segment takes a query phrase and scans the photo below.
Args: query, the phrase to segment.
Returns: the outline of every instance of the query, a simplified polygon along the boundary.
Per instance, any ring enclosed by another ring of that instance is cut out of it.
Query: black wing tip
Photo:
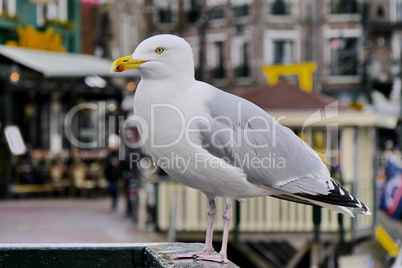
[[[370,209],[362,202],[358,199],[348,192],[345,192],[345,195],[340,195],[339,193],[335,193],[331,190],[328,195],[318,194],[319,195],[314,195],[303,193],[296,193],[295,195],[299,196],[316,201],[333,205],[341,206],[349,209],[353,212],[355,213],[359,213],[367,215],[371,215]]]
[[[370,209],[362,202],[343,187],[335,180],[331,179],[328,183],[328,194],[319,194],[300,192],[288,194],[277,195],[273,195],[273,197],[286,200],[309,205],[316,205],[323,206],[322,204],[326,204],[338,206],[342,209],[337,211],[348,215],[353,216],[353,213],[365,214],[366,215],[371,215]]]
[[[354,217],[354,214],[359,213],[357,214],[371,215],[371,212],[367,206],[360,202],[361,206],[350,206],[350,204],[346,205],[339,205],[339,203],[329,202],[324,198],[317,198],[317,196],[305,194],[298,194],[294,195],[284,194],[282,195],[272,195],[271,197],[303,204],[308,205],[324,207],[323,204],[318,204],[321,203],[325,203],[333,205],[339,206],[340,210],[336,210],[329,208],[329,209],[334,211],[340,213]]]

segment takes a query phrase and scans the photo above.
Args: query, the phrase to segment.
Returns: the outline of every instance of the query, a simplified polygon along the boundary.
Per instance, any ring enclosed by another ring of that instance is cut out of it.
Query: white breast
[[[269,194],[267,189],[250,183],[242,169],[234,167],[220,159],[212,155],[206,150],[202,148],[200,138],[193,124],[196,120],[208,121],[209,112],[201,100],[211,97],[211,92],[184,90],[179,94],[172,94],[176,90],[169,88],[167,84],[162,86],[150,85],[148,83],[142,84],[143,88],[137,92],[134,104],[136,115],[144,119],[146,126],[139,127],[142,138],[147,139],[146,146],[155,162],[177,180],[186,185],[213,196],[226,196],[237,199],[254,196],[265,195]]]

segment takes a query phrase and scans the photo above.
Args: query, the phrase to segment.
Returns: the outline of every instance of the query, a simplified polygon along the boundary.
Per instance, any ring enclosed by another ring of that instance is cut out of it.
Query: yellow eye
[[[155,51],[156,53],[160,54],[164,52],[164,48],[162,47],[157,47]]]

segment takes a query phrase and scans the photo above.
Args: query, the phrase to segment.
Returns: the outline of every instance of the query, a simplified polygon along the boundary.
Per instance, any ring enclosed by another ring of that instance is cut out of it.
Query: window
[[[188,43],[189,43],[191,47],[193,52],[193,56],[195,72],[195,76],[197,80],[202,80],[204,79],[203,74],[200,74],[200,40],[198,36],[193,36],[191,37],[187,37],[185,38]],[[204,59],[203,64],[205,61]]]
[[[296,30],[266,30],[264,38],[264,63],[268,65],[275,64],[288,64],[295,63],[299,61],[300,53],[300,32]]]
[[[295,62],[294,47],[294,42],[291,40],[280,40],[276,41],[273,41],[273,54],[272,56],[274,65],[275,64],[286,64],[290,63]]]
[[[224,78],[225,76],[224,60],[223,55],[223,50],[224,42],[222,41],[217,41],[210,44],[208,48],[207,55],[209,56],[208,63],[210,71],[210,74],[211,78],[215,79]]]
[[[327,69],[326,70],[328,81],[330,83],[358,83],[360,80],[360,73],[361,63],[360,61],[362,56],[359,48],[363,31],[359,28],[351,29],[326,29],[323,33],[325,38],[324,55]]]
[[[187,21],[191,23],[195,23],[195,22],[199,21],[199,20],[201,16],[201,11],[203,7],[202,3],[199,2],[201,1],[196,0],[192,0],[188,3],[190,4],[189,9],[187,12]]]
[[[297,23],[298,25],[297,19],[299,15],[299,0],[266,0],[266,4],[264,7],[267,21],[271,21],[283,23]]]
[[[56,0],[58,1],[54,1],[47,4],[38,4],[37,7],[37,23],[39,26],[43,26],[47,20],[54,20],[64,22],[68,21],[67,20],[67,0]]]
[[[333,76],[358,75],[358,37],[350,37],[348,38],[340,37],[338,38],[332,38],[329,40],[330,54],[330,75]]]
[[[228,6],[229,2],[226,0],[203,0],[201,1],[205,1],[208,15],[208,19],[215,25],[220,24],[224,22],[225,16],[225,11]]]
[[[331,0],[330,5],[330,13],[333,14],[354,14],[358,12],[357,1],[355,0]]]
[[[235,77],[246,77],[250,76],[250,55],[249,57],[250,51],[250,45],[248,41],[241,37],[240,37],[233,39],[232,46],[231,61],[234,68],[234,73]]]
[[[395,20],[398,21],[402,21],[402,0],[396,0],[396,6],[395,8],[396,16]]]
[[[225,17],[225,13],[224,6],[222,5],[216,5],[210,9],[210,19],[223,19]]]
[[[12,16],[16,15],[16,0],[0,0],[0,14],[5,14],[12,15]]]
[[[177,6],[178,4],[175,0],[172,0],[168,1],[156,1],[156,5],[158,9],[157,16],[157,20],[159,23],[168,24],[174,23],[176,19],[177,10]]]
[[[270,13],[274,15],[290,15],[290,4],[286,3],[285,4],[285,0],[276,0],[272,2],[270,8]]]
[[[120,22],[120,26],[119,28],[120,32],[119,37],[120,35],[120,51],[115,51],[111,53],[116,53],[113,58],[115,58],[118,56],[116,54],[120,54],[125,55],[131,54],[134,50],[135,48],[135,44],[137,44],[141,41],[139,39],[138,28],[136,24],[136,19],[130,14],[122,12],[119,17]]]
[[[172,11],[170,7],[169,7],[165,9],[159,9],[158,14],[158,21],[161,23],[172,23],[173,21],[173,16]]]
[[[296,0],[268,0],[267,9],[267,13],[273,16],[280,16],[278,17],[285,16],[294,15],[296,12],[296,8],[298,4]]]
[[[249,5],[247,4],[242,4],[244,5],[234,6],[233,10],[234,8],[234,13],[236,18],[244,16],[248,16],[249,14]]]
[[[198,37],[199,36],[194,36],[196,37],[190,37],[186,38],[187,41],[191,46],[193,53],[193,57],[194,63],[196,70],[199,66],[199,62],[200,62],[199,58],[200,50],[200,41]]]
[[[247,16],[249,15],[250,0],[236,0],[231,2],[233,6],[233,10],[235,18],[237,18]]]

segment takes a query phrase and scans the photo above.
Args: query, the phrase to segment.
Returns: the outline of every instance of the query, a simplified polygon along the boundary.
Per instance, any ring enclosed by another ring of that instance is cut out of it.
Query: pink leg
[[[205,245],[203,251],[199,252],[193,252],[184,254],[174,255],[174,259],[187,258],[197,258],[200,256],[206,256],[211,255],[214,250],[212,245],[213,235],[213,227],[216,216],[216,209],[215,200],[210,200],[209,202],[208,217],[208,225],[207,227]]]
[[[227,247],[229,232],[232,215],[232,206],[230,203],[226,205],[226,209],[223,214],[224,224],[223,236],[222,241],[222,245],[221,250],[218,255],[210,255],[212,254],[206,255],[202,255],[197,257],[197,260],[202,260],[218,262],[222,263],[226,263],[228,262],[227,255]]]
[[[208,218],[208,224],[206,234],[205,247],[204,245],[203,253],[205,253],[208,255],[212,254],[212,253],[214,250],[213,245],[212,247],[213,235],[213,229],[214,223],[216,216],[216,209],[215,200],[211,200],[209,201]]]

